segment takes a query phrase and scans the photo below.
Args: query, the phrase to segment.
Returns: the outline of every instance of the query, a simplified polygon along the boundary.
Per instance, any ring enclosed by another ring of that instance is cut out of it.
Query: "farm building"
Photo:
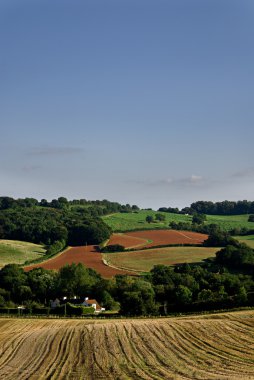
[[[105,308],[101,307],[98,302],[94,299],[89,299],[89,297],[85,297],[84,300],[76,297],[69,299],[67,297],[63,297],[62,303],[59,299],[51,300],[50,301],[50,306],[51,308],[55,308],[68,302],[76,306],[92,307],[95,309],[95,313],[99,313],[100,312],[105,311]]]

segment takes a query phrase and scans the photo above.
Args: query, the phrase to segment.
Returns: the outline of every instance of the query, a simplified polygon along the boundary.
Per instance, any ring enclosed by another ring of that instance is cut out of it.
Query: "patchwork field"
[[[0,378],[7,380],[56,380],[65,379],[78,380],[82,379],[91,380],[99,379],[120,380],[132,379],[137,380],[153,380],[170,379],[185,380],[189,379],[206,380],[241,380],[254,379],[254,311],[249,311],[205,316],[194,316],[178,318],[157,319],[102,320],[50,320],[0,319],[0,326],[1,345],[2,349],[0,357]]]
[[[205,259],[215,257],[215,253],[220,249],[218,248],[192,247],[167,247],[165,248],[160,248],[154,249],[133,251],[129,252],[109,253],[104,253],[103,258],[108,264],[114,267],[123,269],[131,271],[135,271],[139,273],[146,272],[150,271],[154,266],[159,264],[166,265],[172,265],[184,263],[191,263],[200,262]]]
[[[73,247],[68,249],[54,257],[46,261],[25,267],[26,271],[39,267],[46,269],[58,270],[66,264],[78,263],[82,263],[86,266],[94,269],[105,278],[110,278],[117,274],[135,274],[135,271],[149,271],[154,265],[162,263],[166,265],[171,265],[183,262],[193,262],[200,261],[214,254],[214,249],[203,248],[199,247],[191,247],[192,249],[184,247],[179,247],[179,249],[164,249],[148,250],[121,254],[119,253],[103,255],[98,251],[96,246],[85,246],[81,247]],[[108,244],[121,244],[128,248],[133,247],[146,247],[150,248],[154,246],[172,244],[201,244],[207,237],[207,235],[192,232],[167,230],[153,230],[151,231],[138,231],[125,234],[113,234]],[[135,264],[135,260],[140,261]]]
[[[0,239],[0,268],[10,263],[23,264],[28,260],[33,260],[43,256],[45,252],[43,246],[31,243],[19,241],[9,240],[4,240]]]
[[[101,253],[96,250],[96,246],[85,246],[81,247],[73,247],[68,249],[64,251],[60,254],[46,261],[36,264],[25,267],[25,271],[28,271],[34,268],[41,267],[45,269],[58,270],[62,267],[67,264],[78,263],[83,263],[86,267],[95,269],[99,273],[105,278],[110,278],[117,274],[132,274],[127,271],[114,269],[108,266],[103,263]]]
[[[159,212],[165,216],[165,221],[161,222],[147,223],[145,218],[149,215],[153,216],[155,220],[155,216],[158,212],[150,210],[140,210],[139,212],[129,213],[117,213],[103,217],[103,220],[111,227],[114,232],[122,232],[126,231],[152,229],[157,229],[168,228],[169,222],[187,222],[191,223],[192,219],[191,215],[176,214]],[[243,215],[222,216],[220,215],[207,215],[207,219],[206,224],[216,223],[223,229],[228,231],[234,228],[238,228],[245,227],[249,229],[254,229],[254,222],[248,222],[248,214]]]

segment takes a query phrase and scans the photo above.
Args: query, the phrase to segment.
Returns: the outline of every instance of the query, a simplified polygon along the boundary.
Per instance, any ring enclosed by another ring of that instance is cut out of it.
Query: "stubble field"
[[[97,379],[122,380],[132,379],[137,380],[185,379],[210,380],[233,380],[254,379],[254,311],[246,311],[216,315],[175,318],[105,321],[85,320],[52,320],[0,319],[1,350],[0,361],[0,378],[7,380],[41,380],[80,379],[93,380]]]
[[[160,248],[127,252],[111,253],[104,253],[103,258],[110,266],[130,271],[134,271],[138,273],[148,272],[156,265],[165,265],[170,266],[185,263],[199,263],[206,259],[215,257],[215,253],[220,249],[218,248],[194,247],[168,247],[164,248]]]

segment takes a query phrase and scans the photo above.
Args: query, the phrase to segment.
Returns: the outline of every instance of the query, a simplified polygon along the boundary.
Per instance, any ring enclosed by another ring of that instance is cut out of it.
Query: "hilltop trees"
[[[195,213],[192,218],[192,224],[199,224],[197,225],[203,224],[206,220],[206,215],[204,214],[199,214]]]
[[[61,209],[57,210],[44,208],[26,208],[22,209],[14,208],[0,211],[0,238],[29,241],[36,243],[42,243],[49,245],[56,241],[64,241],[71,245],[97,244],[109,238],[111,231],[109,227],[99,218],[93,216],[89,213],[79,213],[73,210]]]
[[[146,218],[146,222],[150,224],[151,223],[155,220],[154,219],[152,215],[147,215]]]

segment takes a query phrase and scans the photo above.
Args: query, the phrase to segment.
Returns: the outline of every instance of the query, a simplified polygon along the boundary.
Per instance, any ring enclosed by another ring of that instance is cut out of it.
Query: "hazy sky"
[[[0,194],[16,197],[55,198],[63,195],[68,198],[105,199],[147,207],[173,206],[184,207],[197,200],[254,200],[254,50],[253,46],[254,26],[254,0],[27,0],[0,0]]]

